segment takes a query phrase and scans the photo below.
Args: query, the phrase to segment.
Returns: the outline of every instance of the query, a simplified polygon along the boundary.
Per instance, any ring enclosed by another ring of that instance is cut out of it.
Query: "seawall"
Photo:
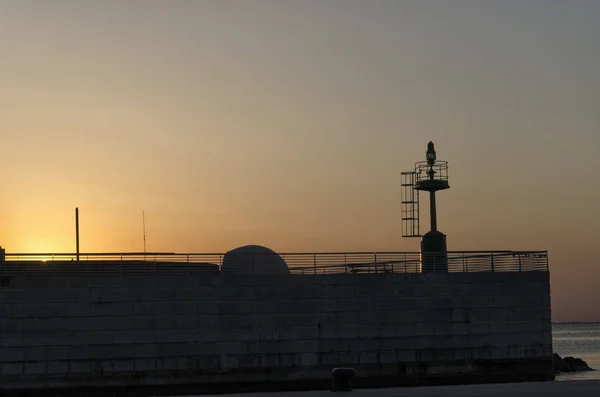
[[[233,390],[244,385],[296,388],[303,386],[325,387],[333,367],[350,365],[358,370],[355,384],[368,386],[501,381],[546,380],[553,379],[549,275],[548,271],[487,273],[324,275],[251,276],[238,277],[201,274],[181,275],[42,276],[4,276],[0,288],[0,388],[5,391],[23,389],[182,385],[203,385],[203,390]]]

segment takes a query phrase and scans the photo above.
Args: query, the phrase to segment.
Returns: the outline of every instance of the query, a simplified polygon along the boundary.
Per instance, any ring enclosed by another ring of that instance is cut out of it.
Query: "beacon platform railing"
[[[223,263],[224,253],[137,253],[80,253],[78,261],[75,253],[5,253],[5,261],[0,262],[0,276],[19,275],[58,275],[113,274],[138,274],[142,273],[155,274],[219,274]],[[284,253],[279,255],[287,264],[292,274],[318,274],[343,273],[348,274],[383,273],[419,273],[421,269],[421,254],[417,252],[348,252],[346,253]],[[449,272],[510,272],[549,271],[547,251],[451,251],[443,254],[429,254],[434,260],[447,261]],[[244,254],[244,262],[248,263],[250,271],[270,266],[276,258],[272,255],[256,254]]]

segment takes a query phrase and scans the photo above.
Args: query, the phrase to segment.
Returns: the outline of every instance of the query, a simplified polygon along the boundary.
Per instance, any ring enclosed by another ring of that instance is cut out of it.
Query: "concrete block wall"
[[[333,366],[354,366],[362,378],[386,378],[396,383],[419,378],[506,374],[515,376],[552,377],[552,355],[549,275],[545,272],[517,273],[460,273],[429,275],[407,274],[350,275],[224,276],[188,275],[83,277],[12,277],[0,286],[0,388],[105,386],[184,383],[289,382],[327,379]]]

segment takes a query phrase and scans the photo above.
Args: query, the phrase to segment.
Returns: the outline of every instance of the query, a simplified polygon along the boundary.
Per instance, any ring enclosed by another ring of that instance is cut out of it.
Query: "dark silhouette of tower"
[[[441,272],[448,272],[448,262],[446,236],[437,229],[436,192],[450,188],[448,181],[448,163],[444,161],[438,161],[433,142],[429,142],[426,154],[426,161],[416,162],[414,171],[402,173],[403,198],[402,203],[403,237],[421,237],[421,269],[422,273]],[[429,192],[430,202],[430,216],[431,230],[422,236],[419,232],[419,191]]]

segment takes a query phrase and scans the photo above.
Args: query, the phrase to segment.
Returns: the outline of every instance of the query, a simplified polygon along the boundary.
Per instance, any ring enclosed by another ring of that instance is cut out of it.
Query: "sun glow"
[[[26,241],[18,242],[14,247],[10,247],[10,252],[19,253],[39,254],[39,257],[42,257],[47,260],[51,260],[53,255],[65,251],[59,247],[63,246],[57,242],[56,239],[33,236],[27,236]]]

